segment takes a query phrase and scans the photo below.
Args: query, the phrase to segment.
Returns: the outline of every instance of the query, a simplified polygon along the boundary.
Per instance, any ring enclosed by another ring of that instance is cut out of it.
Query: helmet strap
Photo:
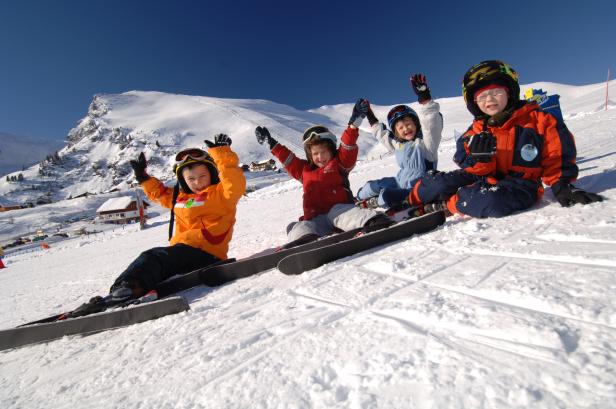
[[[512,110],[508,109],[491,116],[484,121],[488,124],[486,125],[499,127],[501,126],[510,118],[512,114]]]
[[[509,103],[505,110],[490,117],[485,117],[484,128],[486,125],[499,127],[509,120],[515,110],[519,109],[519,108],[527,103],[524,101],[514,101]]]
[[[169,239],[170,241],[173,235],[174,221],[174,209],[179,193],[179,185],[180,184],[176,183],[173,190],[172,199],[172,206],[170,211],[169,232]]]

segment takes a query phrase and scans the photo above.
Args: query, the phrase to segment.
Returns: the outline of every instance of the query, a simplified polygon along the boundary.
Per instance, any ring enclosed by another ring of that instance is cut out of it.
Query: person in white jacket
[[[366,115],[372,127],[372,131],[377,140],[386,147],[389,152],[394,152],[400,170],[395,177],[387,177],[367,182],[357,193],[358,206],[372,208],[394,208],[402,204],[407,197],[416,181],[430,171],[436,171],[438,159],[438,148],[442,137],[443,119],[439,104],[432,99],[426,78],[423,74],[414,74],[411,78],[411,85],[418,98],[419,106],[418,113],[407,105],[398,105],[391,109],[387,116],[389,130],[384,124],[380,123],[369,107]]]

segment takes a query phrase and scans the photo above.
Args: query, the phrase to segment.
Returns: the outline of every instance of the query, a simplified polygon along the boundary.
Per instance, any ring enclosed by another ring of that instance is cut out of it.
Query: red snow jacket
[[[276,156],[283,165],[290,176],[303,183],[303,205],[304,215],[299,220],[309,220],[319,215],[327,213],[335,205],[341,203],[353,203],[353,197],[349,186],[348,175],[355,165],[358,154],[358,148],[356,144],[359,133],[358,129],[347,127],[341,138],[341,143],[337,150],[336,156],[322,168],[312,165],[306,160],[297,158],[290,150],[281,144],[277,144],[272,150],[272,154]]]
[[[527,103],[514,111],[509,119],[500,126],[488,126],[483,119],[476,119],[466,133],[457,142],[457,150],[454,156],[454,161],[467,172],[480,176],[488,176],[498,180],[509,177],[516,177],[536,181],[542,180],[546,184],[550,186],[559,181],[572,182],[577,178],[578,168],[575,162],[576,158],[576,148],[573,136],[562,121],[557,121],[555,117],[541,110],[536,103]],[[468,146],[470,137],[485,130],[492,133],[496,139],[496,153],[490,162],[484,163],[478,162],[471,156]]]

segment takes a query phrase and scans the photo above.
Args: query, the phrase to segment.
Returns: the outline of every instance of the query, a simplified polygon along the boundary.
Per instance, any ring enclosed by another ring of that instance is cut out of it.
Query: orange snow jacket
[[[245,192],[246,182],[243,172],[238,165],[238,157],[228,146],[209,148],[209,153],[216,164],[219,174],[220,182],[207,188],[196,194],[179,193],[174,209],[176,224],[175,231],[170,241],[171,245],[182,243],[200,249],[221,259],[226,259],[235,221],[236,207],[239,200]],[[141,184],[148,198],[159,203],[166,208],[172,208],[173,188],[166,187],[157,178],[151,177]]]
[[[542,180],[545,184],[550,186],[559,181],[572,182],[577,178],[578,170],[576,163],[576,148],[574,138],[563,122],[558,120],[552,115],[545,112],[535,103],[527,103],[514,111],[509,119],[500,126],[488,126],[486,119],[476,119],[466,133],[457,142],[457,150],[453,160],[467,172],[480,176],[484,176],[498,180],[509,177],[516,177],[536,181]],[[483,131],[491,132],[496,137],[496,153],[490,162],[484,163],[478,162],[471,156],[468,145],[471,136]]]

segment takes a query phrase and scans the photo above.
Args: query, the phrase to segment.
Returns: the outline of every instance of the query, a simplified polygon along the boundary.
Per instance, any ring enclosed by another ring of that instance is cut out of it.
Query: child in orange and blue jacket
[[[458,139],[454,160],[462,170],[426,175],[415,184],[408,200],[412,205],[423,207],[423,211],[445,209],[452,213],[458,213],[476,217],[502,217],[514,212],[528,209],[540,199],[543,193],[543,183],[550,186],[558,202],[565,207],[578,203],[585,204],[604,200],[600,195],[585,191],[572,185],[578,175],[574,138],[563,122],[542,110],[536,103],[519,100],[518,74],[508,65],[501,61],[489,60],[473,66],[465,75],[463,81],[463,94],[468,109],[475,117],[474,122],[464,135]]]
[[[349,172],[354,168],[358,154],[358,147],[356,143],[359,133],[357,126],[365,116],[368,105],[363,105],[362,112],[355,106],[347,128],[341,138],[341,145],[337,147],[337,138],[328,128],[319,125],[307,128],[302,137],[307,159],[299,159],[287,148],[276,141],[265,127],[257,127],[255,133],[260,144],[267,142],[273,155],[277,157],[289,175],[303,184],[303,215],[299,221],[289,226],[286,247],[302,244],[332,233],[337,229],[344,231],[362,227],[368,232],[391,225],[393,221],[383,214],[371,209],[365,209],[355,206],[348,179]]]
[[[172,210],[177,221],[175,231],[170,240],[170,246],[153,248],[142,253],[115,281],[110,291],[114,299],[136,298],[155,288],[159,283],[176,274],[184,274],[220,261],[226,259],[235,221],[236,207],[239,200],[245,192],[246,182],[243,172],[238,165],[238,157],[230,148],[231,140],[227,135],[217,134],[213,142],[205,140],[209,148],[207,152],[196,148],[184,150],[177,154],[174,169],[178,183],[176,192],[177,196],[174,201],[174,189],[166,187],[162,182],[146,173],[147,162],[143,152],[137,160],[130,161],[137,179],[149,198]]]

